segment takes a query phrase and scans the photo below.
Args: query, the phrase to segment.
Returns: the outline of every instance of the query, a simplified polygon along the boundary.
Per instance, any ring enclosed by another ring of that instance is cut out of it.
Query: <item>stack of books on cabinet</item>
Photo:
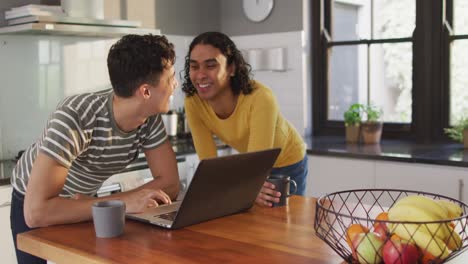
[[[61,6],[47,5],[39,5],[29,4],[31,5],[26,5],[12,8],[6,11],[5,12],[5,19],[9,25],[14,25],[26,23],[29,23],[31,17],[46,16],[50,16],[57,17],[66,16]]]

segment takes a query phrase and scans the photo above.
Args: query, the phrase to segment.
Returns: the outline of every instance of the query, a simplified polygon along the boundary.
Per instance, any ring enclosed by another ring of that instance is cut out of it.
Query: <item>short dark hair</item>
[[[158,85],[161,74],[168,65],[173,65],[175,61],[175,53],[173,44],[169,42],[165,36],[153,35],[126,35],[116,42],[110,49],[107,60],[108,71],[111,83],[115,94],[121,97],[131,97],[139,86],[145,83],[153,85]]]
[[[241,92],[247,94],[251,93],[253,89],[250,81],[251,67],[244,59],[240,51],[232,40],[225,34],[218,32],[205,32],[196,37],[190,44],[188,53],[185,59],[185,63],[184,70],[185,74],[182,89],[188,97],[195,94],[196,90],[190,79],[190,55],[194,47],[199,44],[208,44],[220,50],[223,55],[227,58],[227,65],[232,65],[234,62],[235,68],[234,76],[230,77],[230,82],[232,90],[237,96]]]

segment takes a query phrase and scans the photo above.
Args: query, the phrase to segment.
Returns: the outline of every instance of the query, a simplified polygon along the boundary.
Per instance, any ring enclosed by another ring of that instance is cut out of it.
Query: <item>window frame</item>
[[[412,122],[408,124],[402,123],[384,123],[383,138],[389,138],[410,139],[417,143],[433,143],[448,140],[443,128],[449,127],[450,101],[450,41],[461,38],[468,38],[466,35],[450,36],[450,27],[453,17],[452,9],[453,4],[452,0],[432,1],[416,0],[416,25],[412,37],[406,38],[346,41],[338,41],[333,43],[340,45],[348,43],[354,44],[361,43],[367,44],[384,42],[398,42],[412,40],[413,52]],[[310,2],[312,41],[311,45],[312,63],[312,132],[314,136],[335,135],[344,135],[344,122],[327,120],[328,102],[328,60],[327,49],[329,45],[327,35],[331,30],[332,0],[319,0]]]

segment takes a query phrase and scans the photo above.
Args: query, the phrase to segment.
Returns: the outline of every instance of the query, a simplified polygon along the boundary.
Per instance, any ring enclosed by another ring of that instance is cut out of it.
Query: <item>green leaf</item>
[[[357,104],[352,104],[347,111],[344,112],[344,118],[345,126],[349,126],[353,125],[355,126],[360,124],[362,120],[362,114],[361,112],[362,106],[363,105],[355,103]]]
[[[445,128],[444,131],[447,135],[450,138],[454,140],[459,142],[463,142],[463,130],[468,129],[468,118],[462,118],[451,128]]]

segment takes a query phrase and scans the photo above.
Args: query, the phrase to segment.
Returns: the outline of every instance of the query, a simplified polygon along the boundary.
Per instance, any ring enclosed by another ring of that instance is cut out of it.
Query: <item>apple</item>
[[[373,231],[378,234],[385,240],[387,239],[389,232],[387,224],[388,218],[388,212],[384,211],[384,212],[379,213],[375,219],[376,220],[374,223],[373,227]]]
[[[403,239],[398,239],[390,238],[385,244],[382,251],[384,263],[393,264],[410,264],[417,263],[420,256],[420,252],[415,244]]]
[[[353,257],[360,263],[379,264],[382,260],[382,248],[384,244],[384,240],[377,234],[373,232],[369,232],[367,233],[360,233],[354,236],[352,241]]]
[[[374,227],[373,232],[374,232],[380,235],[383,240],[386,240],[388,236],[388,228],[386,223],[380,222],[378,222],[374,224]]]

